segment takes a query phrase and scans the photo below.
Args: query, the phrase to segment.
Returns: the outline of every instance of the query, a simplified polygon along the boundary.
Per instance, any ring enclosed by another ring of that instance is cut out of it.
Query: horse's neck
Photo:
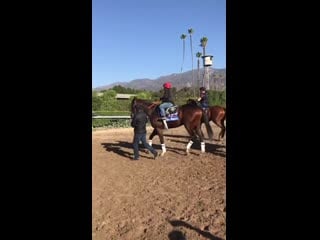
[[[143,101],[139,101],[136,103],[142,106],[143,106],[144,110],[144,112],[149,116],[147,117],[151,117],[153,114],[156,108],[159,104],[152,103],[152,102]]]
[[[151,109],[148,107],[152,104],[144,103],[140,103],[143,107],[144,108],[144,112],[150,117],[153,111],[151,107]]]
[[[146,108],[146,112],[149,117],[151,117],[153,114],[155,110],[156,106],[151,106],[151,104]]]

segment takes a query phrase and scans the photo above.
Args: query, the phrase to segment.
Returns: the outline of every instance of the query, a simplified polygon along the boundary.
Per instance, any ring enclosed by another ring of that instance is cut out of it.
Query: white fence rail
[[[131,119],[131,116],[92,116],[93,119]]]

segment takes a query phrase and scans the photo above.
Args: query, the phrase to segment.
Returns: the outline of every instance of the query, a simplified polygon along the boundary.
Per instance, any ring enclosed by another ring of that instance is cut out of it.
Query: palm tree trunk
[[[192,77],[193,91],[193,97],[195,97],[195,85],[194,76],[194,72],[193,68],[194,70],[193,61],[193,51],[192,40],[192,36],[190,33],[190,43],[191,49],[192,63]]]
[[[199,57],[197,62],[198,74],[198,89],[199,89],[201,84],[200,81],[200,61]]]
[[[184,63],[185,55],[185,42],[183,39],[183,57],[181,69],[181,74],[182,72]]]
[[[192,77],[193,93],[193,97],[195,97],[195,86],[194,73],[193,58],[193,52],[192,39],[192,35],[194,32],[195,31],[191,28],[187,30],[189,31],[188,32],[190,36],[190,43],[191,49],[192,65]]]
[[[205,84],[204,85],[207,90],[211,89],[208,87],[210,87],[209,84],[208,67],[206,66],[204,66],[204,77],[205,81],[204,79]],[[203,47],[203,56],[206,56],[205,53],[206,55],[205,50],[205,44]]]
[[[182,72],[184,63],[185,55],[185,41],[186,35],[184,34],[183,33],[180,37],[181,40],[182,38],[183,42],[183,57],[181,69],[181,74]]]

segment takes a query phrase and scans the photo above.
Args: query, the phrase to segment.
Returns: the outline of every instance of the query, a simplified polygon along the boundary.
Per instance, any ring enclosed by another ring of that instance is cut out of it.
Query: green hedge
[[[128,111],[94,111],[94,115],[105,116],[130,116],[131,113]]]
[[[92,127],[95,128],[99,127],[114,128],[123,128],[130,127],[130,125],[131,119],[92,119]]]

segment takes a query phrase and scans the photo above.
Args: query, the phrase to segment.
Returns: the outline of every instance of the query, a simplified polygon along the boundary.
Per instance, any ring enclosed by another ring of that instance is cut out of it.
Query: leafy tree
[[[151,95],[151,99],[155,101],[160,99],[161,95],[162,97],[163,90],[160,91],[152,92]],[[162,91],[162,93],[160,92]]]
[[[103,110],[111,111],[115,109],[116,104],[116,100],[115,97],[117,93],[115,92],[117,91],[115,91],[111,89],[112,90],[108,90],[104,92],[102,97],[103,103]]]
[[[225,91],[221,91],[209,90],[208,93],[209,105],[215,105],[226,106],[226,93]]]
[[[127,93],[127,89],[124,87],[120,85],[117,85],[113,87],[112,90],[113,90],[117,93]]]
[[[103,106],[103,101],[101,97],[97,96],[96,92],[92,97],[92,110],[94,111],[98,111],[102,110]]]
[[[151,100],[152,99],[152,95],[151,92],[147,91],[142,91],[144,92],[139,92],[137,95],[138,98]]]

